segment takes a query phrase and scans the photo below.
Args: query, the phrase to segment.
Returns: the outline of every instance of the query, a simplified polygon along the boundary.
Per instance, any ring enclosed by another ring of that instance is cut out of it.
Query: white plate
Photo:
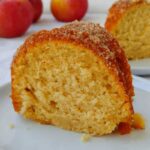
[[[130,63],[133,74],[138,75],[150,75],[150,58],[147,58],[139,60],[134,60],[128,62]]]
[[[85,143],[81,142],[80,138],[83,134],[68,131],[55,127],[48,125],[41,125],[35,122],[23,119],[22,117],[14,112],[9,95],[10,95],[10,84],[5,85],[0,88],[0,142],[0,150],[91,150],[111,150],[134,150],[132,149],[139,150],[150,150],[150,110],[149,112],[150,104],[149,100],[150,96],[150,83],[142,79],[134,77],[134,80],[135,90],[136,95],[134,99],[134,107],[136,112],[141,112],[146,119],[146,129],[138,131],[138,130],[134,131],[130,134],[122,136],[117,134],[115,134],[99,137],[93,137],[89,142]],[[15,127],[13,129],[9,127],[12,123]],[[146,90],[143,90],[145,86]]]

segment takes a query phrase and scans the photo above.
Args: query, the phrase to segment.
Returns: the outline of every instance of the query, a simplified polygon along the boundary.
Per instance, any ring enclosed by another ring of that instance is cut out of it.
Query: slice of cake
[[[120,123],[130,126],[133,112],[132,103],[132,97],[134,94],[132,83],[132,79],[129,65],[122,49],[114,38],[104,29],[97,24],[81,22],[74,22],[60,28],[56,28],[50,31],[46,31],[44,30],[37,33],[28,38],[25,42],[18,50],[16,55],[13,60],[11,69],[12,83],[12,100],[15,110],[26,118],[27,118],[46,124],[51,124],[65,129],[96,135],[102,135],[111,133],[118,127]]]
[[[150,1],[146,0],[120,0],[115,3],[112,6],[109,10],[109,12],[105,25],[106,29],[109,31],[118,39],[119,43],[123,48],[129,60],[130,59],[138,59],[143,58],[150,57]]]

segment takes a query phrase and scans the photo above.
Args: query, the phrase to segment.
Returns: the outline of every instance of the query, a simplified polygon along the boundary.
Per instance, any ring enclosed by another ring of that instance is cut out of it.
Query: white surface
[[[147,81],[147,80],[137,76],[133,76],[133,83],[134,87],[135,87],[148,92],[150,93],[150,81]]]
[[[139,60],[135,60],[129,61],[129,62],[131,66],[133,74],[140,75],[150,75],[150,58],[145,59],[147,58]]]
[[[107,12],[109,8],[112,4],[113,3],[117,0],[88,0],[89,4],[88,12],[92,13],[90,12],[94,13]],[[51,0],[41,0],[43,1],[44,9],[45,12],[50,12],[50,4]]]
[[[134,108],[136,112],[140,112],[145,117],[146,129],[144,130],[136,130],[131,132],[131,134],[126,135],[122,136],[118,134],[114,134],[100,137],[93,137],[88,143],[84,143],[80,141],[81,134],[68,131],[55,127],[48,125],[41,125],[35,122],[23,119],[22,117],[14,112],[9,95],[10,95],[10,84],[0,87],[0,117],[1,118],[0,123],[0,150],[101,150],[150,150],[150,113],[149,109],[150,105],[149,96],[150,98],[150,93],[140,89],[135,88]],[[140,87],[142,79],[138,80],[137,77],[135,81],[134,79],[134,84],[138,87]],[[15,127],[13,129],[9,128],[12,123]],[[150,91],[150,87],[148,84],[147,87]]]

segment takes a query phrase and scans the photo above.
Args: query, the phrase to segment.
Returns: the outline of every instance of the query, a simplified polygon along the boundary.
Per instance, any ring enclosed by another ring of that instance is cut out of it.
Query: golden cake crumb
[[[150,0],[146,0],[147,3],[150,3]]]
[[[129,1],[134,3],[135,2],[139,2],[139,0],[131,0]]]
[[[91,138],[92,136],[89,134],[83,134],[81,137],[81,141],[84,142],[88,142]]]
[[[123,50],[115,39],[103,28],[98,24],[82,22],[74,22],[60,28],[56,28],[50,31],[41,31],[29,37],[19,49],[13,60],[11,68],[12,86],[12,100],[15,111],[24,116],[25,118],[34,120],[40,123],[54,125],[69,130],[98,136],[112,133],[117,127],[119,123],[125,120],[130,123],[133,112],[133,108],[131,99],[134,94],[132,83],[132,78],[129,64],[128,63]],[[86,134],[82,139],[85,141],[89,139]]]

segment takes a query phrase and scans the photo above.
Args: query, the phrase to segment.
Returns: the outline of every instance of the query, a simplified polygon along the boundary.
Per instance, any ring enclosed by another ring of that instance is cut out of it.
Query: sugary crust
[[[129,9],[133,7],[140,6],[141,4],[146,5],[150,5],[149,1],[147,0],[119,0],[113,4],[110,8],[108,14],[108,16],[105,23],[105,27],[108,31],[112,31],[114,27],[115,27],[118,22],[122,17]]]
[[[111,73],[115,75],[117,80],[123,88],[125,88],[126,92],[129,97],[130,103],[132,103],[131,99],[134,94],[134,92],[132,84],[132,79],[129,65],[125,56],[124,52],[120,47],[118,43],[106,30],[102,28],[97,24],[81,22],[74,22],[72,23],[64,26],[60,28],[56,28],[50,31],[43,30],[29,37],[25,42],[18,50],[15,57],[12,63],[11,71],[12,79],[12,97],[14,105],[16,111],[19,111],[21,104],[18,104],[18,102],[13,89],[14,73],[14,68],[18,61],[20,57],[24,57],[26,55],[27,51],[31,49],[33,47],[38,44],[39,45],[46,42],[50,41],[67,42],[80,46],[84,47],[89,49],[103,60],[109,69]],[[133,111],[132,104],[131,104],[131,108]]]

